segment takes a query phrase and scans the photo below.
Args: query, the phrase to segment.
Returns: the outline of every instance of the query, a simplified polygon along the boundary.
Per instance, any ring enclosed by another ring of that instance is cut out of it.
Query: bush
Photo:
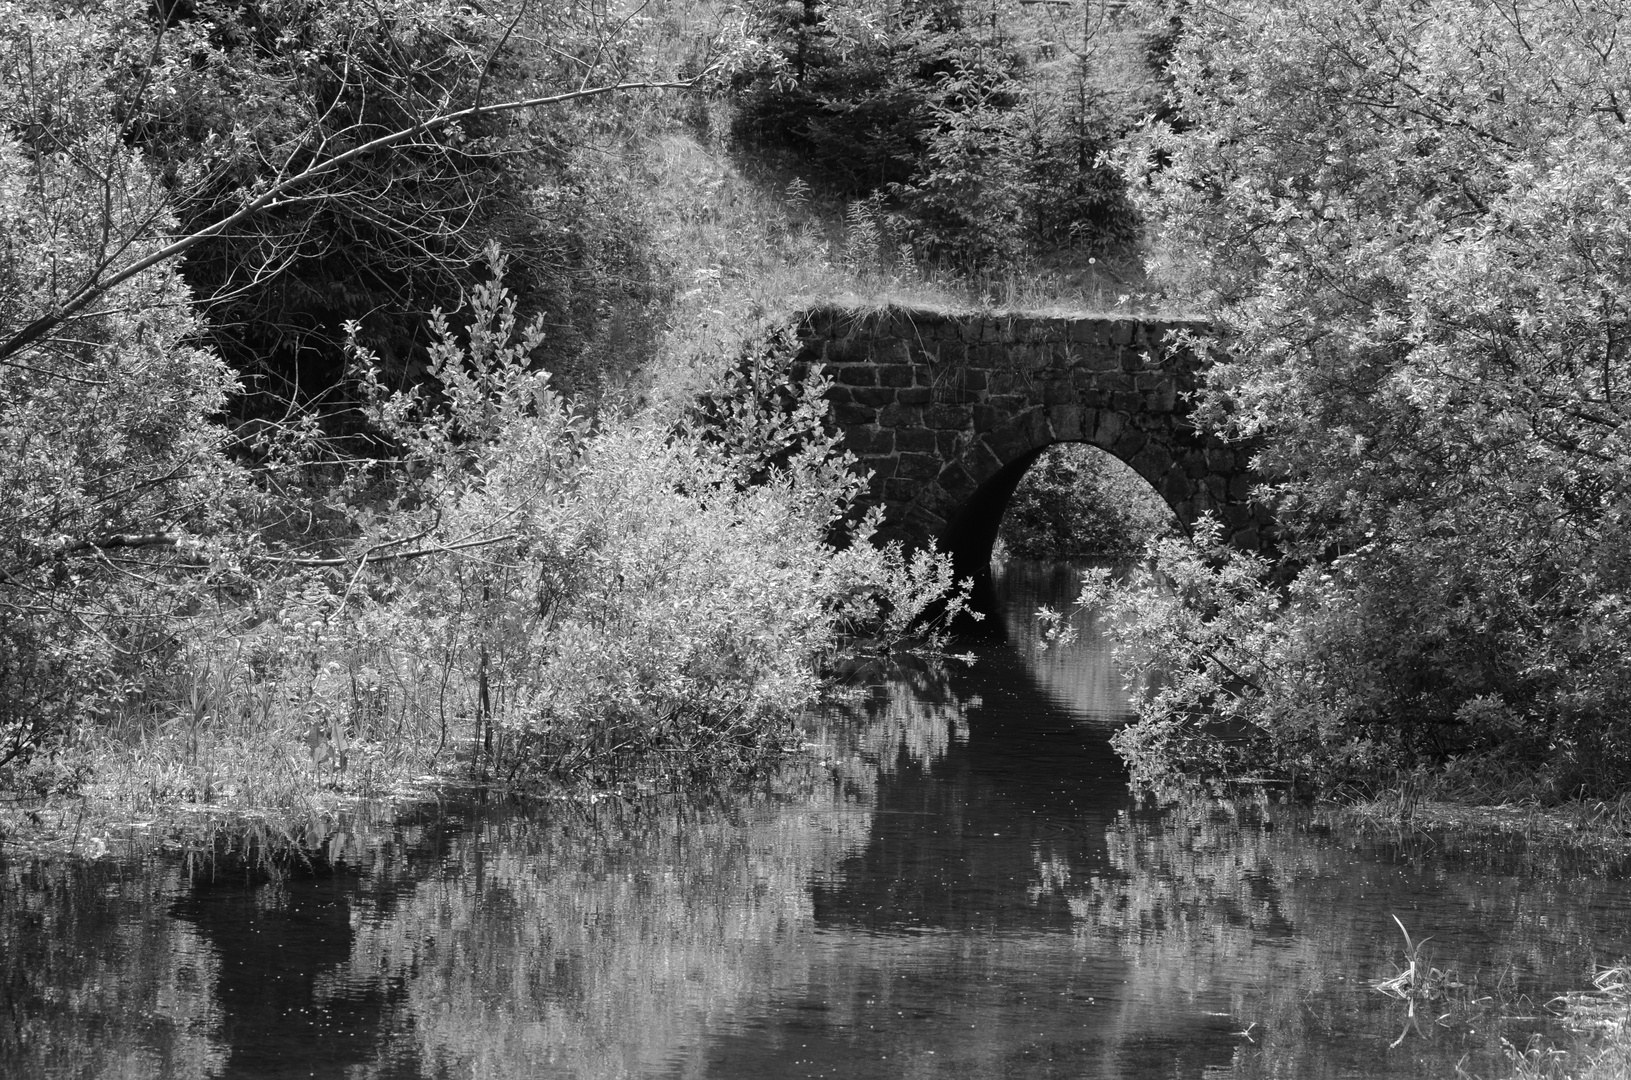
[[[1225,436],[1256,439],[1289,556],[1278,576],[1298,580],[1265,632],[1238,626],[1225,599],[1200,591],[1192,625],[1226,627],[1263,647],[1238,711],[1274,749],[1274,768],[1335,783],[1351,772],[1479,759],[1524,773],[1554,795],[1615,793],[1631,781],[1631,635],[1624,601],[1631,583],[1625,339],[1631,240],[1623,171],[1628,145],[1623,120],[1594,108],[1631,76],[1628,59],[1598,46],[1628,29],[1617,8],[1568,13],[1541,3],[1500,8],[1457,0],[1356,7],[1327,0],[1187,6],[1172,61],[1175,113],[1149,129],[1138,192],[1199,303],[1216,321],[1218,353],[1197,416]],[[1199,661],[1175,638],[1173,668],[1187,672]],[[1174,553],[1162,566],[1174,575],[1189,557]]]
[[[203,328],[190,309],[190,296],[172,266],[161,264],[124,282],[94,305],[0,361],[0,767],[24,761],[38,747],[64,738],[79,724],[134,708],[153,687],[164,685],[189,625],[237,554],[242,510],[252,501],[245,475],[226,460],[227,433],[211,422],[237,384],[217,355],[197,344]],[[111,257],[141,256],[161,246],[150,237],[169,228],[161,178],[124,141],[98,50],[120,47],[115,25],[38,15],[25,5],[0,5],[8,30],[0,44],[0,319],[0,340],[8,340],[56,310]]]
[[[648,411],[609,416],[592,426],[549,387],[549,377],[527,363],[539,331],[521,332],[495,256],[492,280],[474,292],[463,341],[445,320],[437,320],[431,363],[440,394],[388,394],[365,372],[381,426],[407,449],[392,508],[369,523],[366,550],[386,550],[396,537],[412,536],[420,557],[385,555],[369,589],[350,592],[354,632],[385,642],[435,678],[419,686],[433,695],[406,705],[483,729],[482,749],[510,776],[584,777],[608,783],[640,775],[752,766],[785,744],[794,718],[817,698],[823,662],[858,625],[902,635],[906,628],[882,600],[902,597],[909,616],[947,598],[949,571],[944,559],[910,559],[867,543],[873,522],[842,526],[860,482],[825,427],[820,378],[795,384],[785,350],[756,365],[758,382],[735,380],[695,418]],[[842,550],[828,542],[835,528],[846,534]]]

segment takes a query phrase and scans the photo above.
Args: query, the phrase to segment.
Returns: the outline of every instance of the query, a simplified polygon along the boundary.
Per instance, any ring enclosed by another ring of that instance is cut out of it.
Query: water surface
[[[1011,645],[984,645],[972,669],[904,670],[811,722],[810,751],[753,791],[647,803],[459,802],[423,806],[387,821],[312,821],[303,857],[269,868],[229,850],[62,864],[0,864],[0,1077],[1124,1077],[1419,1077],[1498,1073],[1500,1042],[1546,1029],[1544,1001],[1587,984],[1593,965],[1631,953],[1631,892],[1622,866],[1477,844],[1449,850],[1416,837],[1332,837],[1300,826],[1296,817],[1209,804],[1163,811],[1134,804],[1106,737],[1126,717],[1125,692],[1091,631],[1072,650],[1036,653],[1029,612],[1043,602],[1062,606],[1076,591],[1070,570],[1013,564],[1001,580]],[[1394,914],[1429,942],[1426,959],[1464,987],[1411,1025],[1403,1005],[1373,988],[1404,960]],[[1477,1000],[1485,996],[1537,1017],[1496,1029]]]

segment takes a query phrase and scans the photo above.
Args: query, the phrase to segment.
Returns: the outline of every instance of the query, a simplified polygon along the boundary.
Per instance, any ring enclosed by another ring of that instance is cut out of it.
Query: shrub
[[[1626,58],[1598,47],[1627,28],[1618,9],[1389,0],[1365,9],[1326,0],[1187,5],[1172,62],[1174,114],[1149,129],[1136,190],[1197,301],[1216,321],[1218,353],[1197,416],[1225,436],[1256,439],[1289,556],[1282,577],[1302,570],[1264,654],[1292,677],[1261,682],[1248,712],[1293,769],[1312,744],[1310,768],[1327,781],[1341,780],[1348,745],[1359,763],[1438,764],[1475,755],[1537,777],[1552,794],[1611,793],[1631,782],[1631,639],[1625,617],[1630,545],[1625,336],[1631,240],[1622,170],[1628,146],[1622,118],[1594,107],[1629,77]],[[1194,619],[1221,617],[1203,605]]]
[[[538,331],[521,331],[495,254],[492,279],[473,294],[464,339],[438,318],[431,360],[440,394],[388,394],[365,372],[379,423],[407,450],[392,506],[369,525],[368,551],[414,536],[415,559],[386,554],[369,590],[352,593],[355,627],[395,641],[437,676],[433,698],[412,706],[466,720],[498,767],[514,776],[578,776],[611,783],[639,775],[750,766],[786,743],[792,719],[818,695],[822,663],[856,623],[888,623],[879,596],[902,596],[921,607],[944,598],[950,575],[943,559],[911,560],[868,544],[871,524],[842,528],[859,483],[824,427],[820,380],[792,382],[785,352],[752,365],[695,417],[629,411],[589,425],[528,362]],[[834,528],[846,533],[847,549],[828,543]]]
[[[227,433],[210,422],[236,384],[218,356],[197,344],[203,329],[190,310],[191,298],[173,268],[162,264],[126,281],[95,304],[0,362],[0,769],[83,724],[139,705],[146,694],[166,680],[191,618],[210,601],[215,569],[228,568],[238,552],[240,513],[250,500],[245,476],[226,460]],[[169,228],[161,181],[142,156],[125,145],[98,50],[119,48],[118,28],[110,23],[40,15],[24,4],[0,6],[8,31],[0,43],[0,317],[0,340],[7,340],[56,310],[110,258],[140,256],[160,246],[150,237]]]

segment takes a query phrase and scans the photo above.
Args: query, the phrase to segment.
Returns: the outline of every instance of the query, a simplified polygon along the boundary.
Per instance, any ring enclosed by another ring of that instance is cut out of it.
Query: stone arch
[[[1188,529],[1206,512],[1222,513],[1232,500],[1244,504],[1249,497],[1249,482],[1239,450],[1202,437],[1186,422],[1150,423],[1164,414],[1149,414],[1142,423],[1128,425],[1120,412],[1063,404],[1033,406],[969,440],[960,453],[903,508],[903,515],[952,555],[958,576],[974,578],[981,599],[989,591],[989,559],[1005,507],[1027,470],[1050,446],[1070,442],[1091,445],[1129,466],[1167,503],[1182,526]],[[1242,504],[1222,516],[1235,518],[1234,542],[1247,547],[1261,547],[1257,516]]]
[[[1190,417],[1190,395],[1199,385],[1207,361],[1185,345],[1210,327],[1199,321],[1057,316],[896,308],[859,312],[823,307],[800,316],[801,362],[821,365],[832,380],[827,396],[846,445],[873,476],[867,498],[886,512],[882,537],[917,545],[933,542],[952,551],[959,575],[988,579],[988,555],[1002,509],[1026,467],[1048,446],[1061,442],[1088,442],[1128,464],[1155,488],[1186,528],[1210,511],[1223,521],[1231,544],[1257,550],[1269,543],[1271,523],[1267,509],[1251,503],[1250,449],[1199,432]]]

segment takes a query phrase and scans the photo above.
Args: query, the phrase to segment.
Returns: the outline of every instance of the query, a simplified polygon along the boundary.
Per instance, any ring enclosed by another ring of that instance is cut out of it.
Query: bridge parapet
[[[982,573],[1007,499],[1030,463],[1054,442],[1087,442],[1126,462],[1155,488],[1186,528],[1209,511],[1223,521],[1231,544],[1255,550],[1267,544],[1272,522],[1266,508],[1252,502],[1251,449],[1199,432],[1190,418],[1190,393],[1198,387],[1205,362],[1170,337],[1175,330],[1207,331],[1204,321],[953,312],[897,307],[866,311],[823,306],[800,317],[801,363],[821,363],[834,382],[828,396],[846,445],[872,474],[869,497],[886,512],[885,536],[917,544],[933,539],[956,555],[959,573]]]

